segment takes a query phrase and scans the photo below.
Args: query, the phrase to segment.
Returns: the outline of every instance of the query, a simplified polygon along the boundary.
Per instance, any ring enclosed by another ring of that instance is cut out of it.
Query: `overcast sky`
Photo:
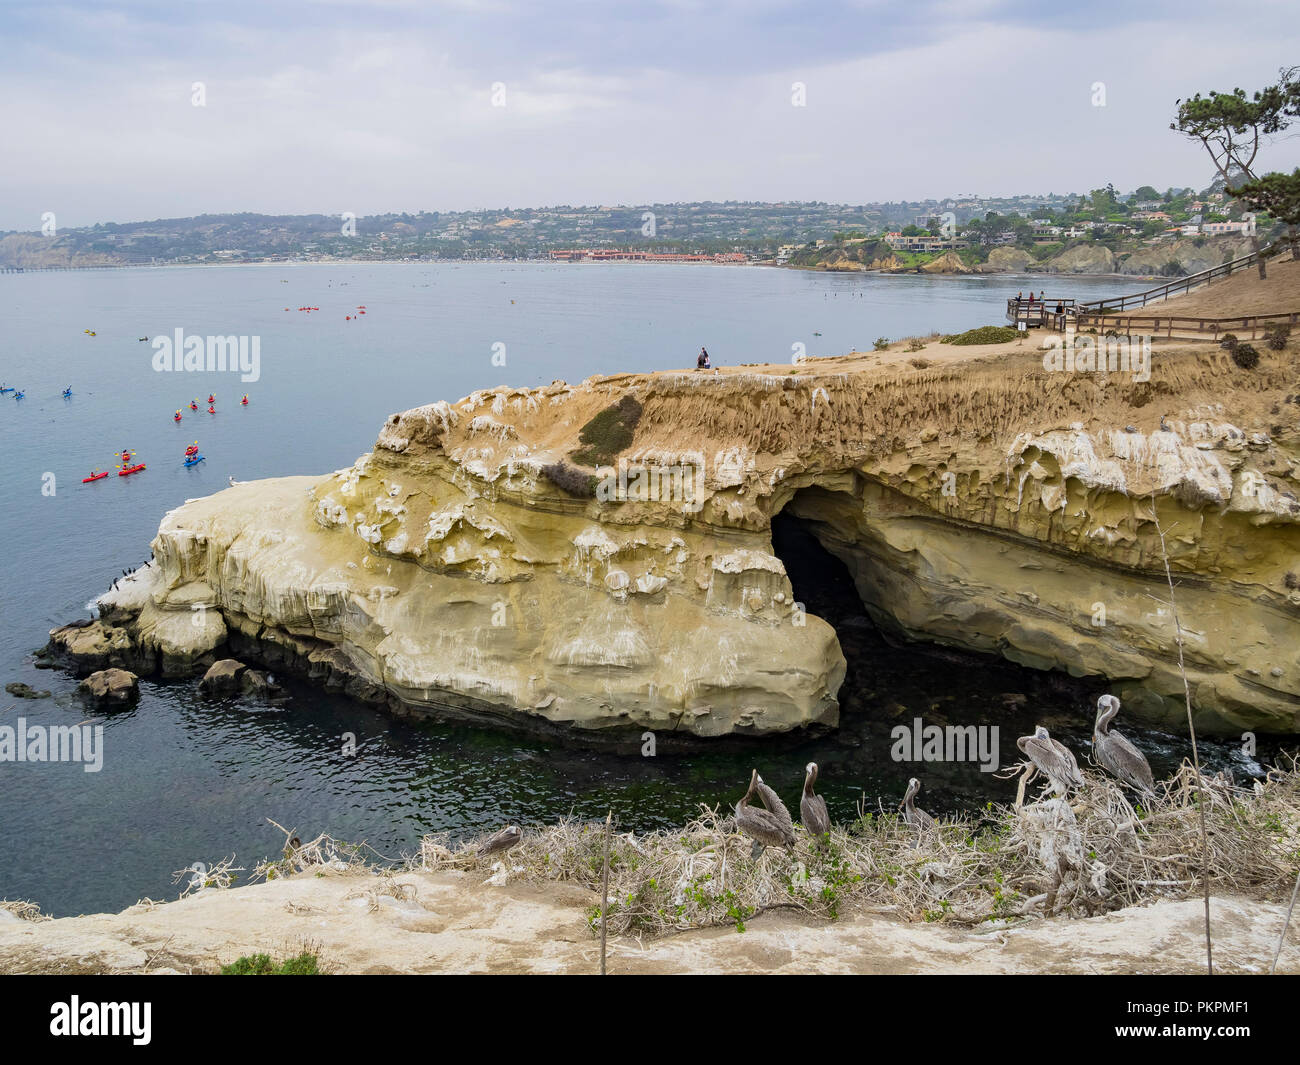
[[[1,0],[5,41],[0,71],[5,157],[0,173],[0,229],[38,230],[42,211],[56,211],[59,227],[219,212],[354,213],[697,200],[872,200],[1084,190],[1111,182],[1124,192],[1142,184],[1203,186],[1213,175],[1203,151],[1167,129],[1177,98],[1212,89],[1259,88],[1300,58],[1297,0],[1251,0],[1247,3],[1090,0],[1066,5],[979,0],[787,3],[776,0],[545,0],[373,0],[365,4],[328,0],[137,0],[69,3]],[[1300,166],[1300,136],[1262,152],[1265,170]],[[194,82],[203,82],[207,106],[192,106]],[[791,103],[796,81],[806,86],[806,107]],[[493,83],[504,84],[504,106],[493,106]],[[1104,83],[1105,106],[1093,106],[1097,82]]]

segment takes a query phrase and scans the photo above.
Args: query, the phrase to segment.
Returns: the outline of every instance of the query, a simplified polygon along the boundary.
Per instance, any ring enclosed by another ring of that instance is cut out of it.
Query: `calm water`
[[[0,723],[73,724],[87,717],[70,676],[33,668],[31,655],[53,626],[78,617],[121,571],[142,562],[163,512],[236,479],[327,472],[369,450],[387,413],[497,384],[532,385],[602,373],[690,366],[702,344],[719,364],[788,360],[796,342],[815,355],[869,347],[872,339],[1000,322],[1006,294],[1028,284],[1024,278],[852,277],[754,268],[515,264],[373,264],[134,270],[0,275],[0,382],[26,389],[26,399],[0,395],[0,683],[19,681],[54,692],[50,700],[0,700]],[[895,806],[909,774],[923,777],[922,805],[934,811],[969,808],[1014,790],[972,766],[916,767],[889,762],[889,727],[922,713],[927,723],[999,721],[1006,761],[1029,718],[1062,728],[1080,750],[1100,687],[991,661],[889,648],[870,630],[842,570],[795,526],[780,533],[800,597],[838,626],[850,663],[843,729],[835,736],[796,745],[772,743],[651,759],[562,748],[482,730],[402,723],[299,685],[284,706],[201,699],[192,683],[143,683],[139,707],[105,720],[105,768],[89,775],[76,765],[0,764],[0,897],[30,898],[54,914],[120,909],[141,897],[172,898],[171,871],[234,853],[243,865],[280,848],[268,816],[305,836],[325,830],[396,856],[432,829],[463,833],[570,813],[598,818],[611,805],[625,829],[680,825],[701,803],[735,802],[755,761],[794,806],[807,759],[823,764],[822,789],[836,818],[849,818],[858,799]],[[187,333],[260,336],[261,380],[244,385],[232,375],[154,373],[145,338],[179,329]],[[139,476],[80,484],[92,468],[109,469],[123,447],[149,465]],[[1132,282],[1087,278],[1058,283],[1050,291],[1093,298],[1128,290]],[[1171,737],[1146,741],[1158,771],[1176,763],[1184,748]],[[215,392],[218,414],[173,410]],[[185,470],[181,452],[196,438],[208,461]],[[1020,716],[1004,706],[1007,693],[1025,695],[1031,707]],[[356,733],[359,755],[342,757],[339,736]],[[493,366],[494,344],[505,344],[505,367]]]

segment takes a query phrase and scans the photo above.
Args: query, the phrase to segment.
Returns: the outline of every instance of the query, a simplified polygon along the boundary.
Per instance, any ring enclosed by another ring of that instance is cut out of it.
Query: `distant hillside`
[[[869,239],[827,244],[820,248],[804,247],[790,255],[787,265],[794,268],[828,271],[946,272],[1009,273],[1127,274],[1145,276],[1178,276],[1196,273],[1251,252],[1250,240],[1239,236],[1189,237],[1152,243],[1136,240],[1117,243],[1114,249],[1103,243],[1085,240],[1061,244],[993,248],[982,261],[979,249],[971,248],[941,254],[896,252],[882,240]]]

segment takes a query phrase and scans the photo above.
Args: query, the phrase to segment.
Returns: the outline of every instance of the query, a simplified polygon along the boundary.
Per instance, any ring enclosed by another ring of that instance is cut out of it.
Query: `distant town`
[[[1250,230],[1251,218],[1217,184],[1203,190],[1143,187],[1121,195],[1112,186],[1083,193],[984,197],[972,194],[942,199],[857,204],[728,202],[666,203],[637,206],[565,206],[408,214],[274,216],[249,213],[60,228],[52,215],[31,231],[0,234],[0,267],[10,270],[116,266],[273,262],[500,260],[691,262],[746,263],[816,267],[830,251],[866,244],[887,249],[895,267],[916,266],[944,253],[956,254],[967,267],[978,268],[998,249],[1018,248],[1037,261],[1081,244],[1111,248],[1215,236],[1240,236]]]

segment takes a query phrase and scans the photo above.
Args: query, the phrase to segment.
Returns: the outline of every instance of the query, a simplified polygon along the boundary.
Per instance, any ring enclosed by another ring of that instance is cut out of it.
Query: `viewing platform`
[[[1077,308],[1076,299],[1045,296],[1042,300],[1036,296],[1032,302],[1027,298],[1013,297],[1008,299],[1006,316],[1009,323],[1018,328],[1023,324],[1026,329],[1030,328],[1045,327],[1063,330],[1066,316],[1074,314]]]

